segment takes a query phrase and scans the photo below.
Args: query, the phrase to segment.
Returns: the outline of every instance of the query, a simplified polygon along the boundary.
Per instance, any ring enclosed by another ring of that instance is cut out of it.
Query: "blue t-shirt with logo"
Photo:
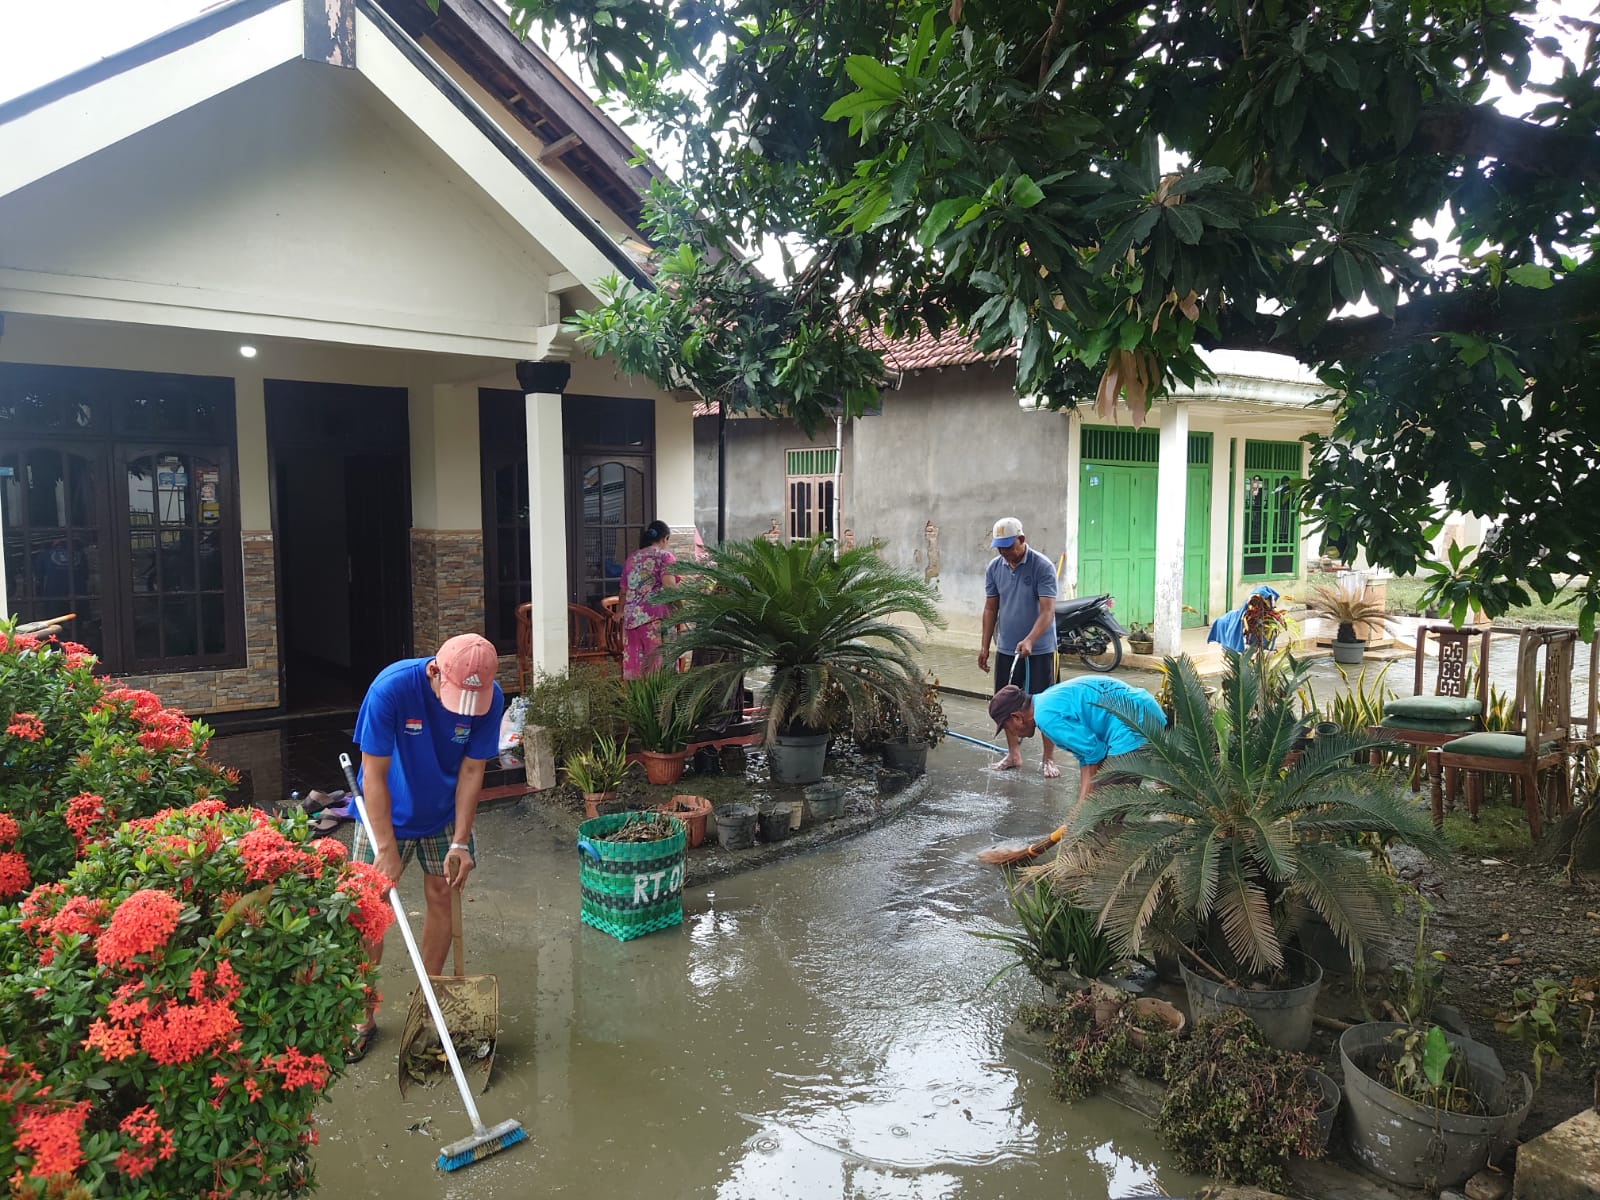
[[[383,670],[371,684],[358,714],[354,737],[363,754],[391,758],[387,776],[394,836],[399,840],[435,836],[454,821],[456,779],[465,758],[486,760],[497,757],[504,697],[497,683],[488,712],[471,718],[448,712],[433,692],[426,673],[432,656],[396,662]]]
[[[1001,654],[1014,655],[1016,643],[1025,638],[1039,618],[1041,598],[1058,596],[1055,567],[1046,557],[1028,546],[1022,561],[1014,568],[998,553],[985,570],[985,597],[997,597],[999,601],[996,625],[996,645]],[[1032,647],[1035,654],[1054,653],[1057,643],[1055,625],[1053,619]]]
[[[1119,711],[1137,721],[1147,715],[1160,725],[1165,725],[1165,715],[1151,693],[1110,677],[1081,676],[1054,686],[1034,697],[1034,718],[1039,730],[1057,745],[1069,750],[1082,765],[1095,765],[1110,757],[1144,747],[1147,739],[1116,716]]]

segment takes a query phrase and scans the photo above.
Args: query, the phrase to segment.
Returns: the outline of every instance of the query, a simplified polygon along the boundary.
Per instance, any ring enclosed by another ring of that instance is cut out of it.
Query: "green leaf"
[[[1354,304],[1361,299],[1363,288],[1360,267],[1354,256],[1344,249],[1336,249],[1332,257],[1332,261],[1334,276],[1339,292],[1347,303]]]
[[[871,95],[857,90],[835,101],[824,113],[824,120],[833,121],[844,117],[857,118],[865,114],[888,106],[888,101]]]
[[[1201,217],[1184,205],[1173,205],[1166,208],[1166,219],[1179,241],[1189,245],[1198,244],[1202,237],[1204,229]]]
[[[1443,1082],[1445,1071],[1451,1057],[1451,1052],[1446,1036],[1439,1026],[1431,1026],[1425,1039],[1423,1050],[1423,1070],[1430,1084],[1436,1088]]]
[[[1524,263],[1505,271],[1505,278],[1513,284],[1538,290],[1549,289],[1554,283],[1551,268],[1531,263]]]
[[[1037,184],[1027,175],[1021,175],[1013,182],[1009,195],[1010,202],[1015,206],[1025,209],[1033,208],[1043,200],[1044,194]]]
[[[973,197],[964,196],[940,201],[932,206],[917,235],[919,244],[926,248],[931,248],[941,235],[950,225],[957,215],[973,203]]]
[[[869,56],[853,55],[846,59],[845,66],[846,74],[865,92],[884,99],[898,99],[903,93],[903,81],[894,69]]]

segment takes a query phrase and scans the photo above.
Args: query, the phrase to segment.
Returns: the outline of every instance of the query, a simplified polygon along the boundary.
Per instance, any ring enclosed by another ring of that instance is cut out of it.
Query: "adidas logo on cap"
[[[482,686],[481,679],[476,672],[467,676],[462,682],[462,686],[475,688]]]

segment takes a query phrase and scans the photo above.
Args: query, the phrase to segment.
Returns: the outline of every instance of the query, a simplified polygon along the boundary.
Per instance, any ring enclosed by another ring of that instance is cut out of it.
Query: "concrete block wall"
[[[147,689],[158,695],[166,705],[191,713],[217,713],[277,707],[279,700],[279,666],[273,534],[269,531],[246,531],[241,536],[246,654],[246,666],[240,669],[192,671],[127,677],[127,686]]]
[[[419,656],[429,654],[446,638],[462,633],[483,633],[485,629],[483,536],[479,530],[455,531],[416,529],[411,530],[411,556],[414,652]]]

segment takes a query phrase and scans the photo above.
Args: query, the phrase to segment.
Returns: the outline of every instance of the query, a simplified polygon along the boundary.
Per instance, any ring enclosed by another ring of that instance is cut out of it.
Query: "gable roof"
[[[539,162],[558,160],[629,223],[637,228],[644,194],[651,181],[664,177],[652,161],[634,162],[640,153],[634,142],[540,46],[512,32],[505,13],[489,0],[377,0],[413,40],[428,37],[544,144]]]
[[[417,72],[436,96],[468,122],[539,195],[539,207],[571,228],[591,249],[575,278],[586,283],[603,273],[594,254],[640,286],[651,286],[642,266],[542,169],[395,21],[376,0],[233,0],[148,40],[0,105],[0,197],[294,58],[304,58],[362,72],[383,92],[395,82],[365,71],[356,50],[359,38],[375,34]],[[546,90],[565,80],[565,110],[578,118],[572,83],[550,62],[545,80]],[[195,58],[214,43],[218,53],[202,63]],[[600,195],[619,191],[615,182]],[[603,119],[590,103],[590,117]]]

